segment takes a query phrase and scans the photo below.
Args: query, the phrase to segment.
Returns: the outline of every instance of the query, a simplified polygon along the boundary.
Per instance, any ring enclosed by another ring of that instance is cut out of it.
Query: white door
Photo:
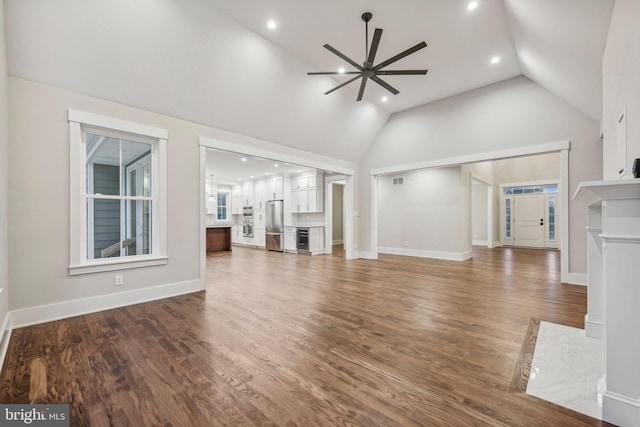
[[[530,195],[522,195],[515,198],[515,216],[514,245],[519,246],[541,248],[545,247],[545,228],[544,224],[545,214],[545,194],[532,194]]]

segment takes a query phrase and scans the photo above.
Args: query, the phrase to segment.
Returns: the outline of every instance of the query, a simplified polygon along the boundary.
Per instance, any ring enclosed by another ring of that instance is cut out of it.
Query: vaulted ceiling
[[[601,62],[614,0],[478,0],[476,9],[468,10],[469,0],[135,0],[88,1],[84,0],[4,0],[9,70],[11,75],[258,138],[351,161],[360,160],[391,114],[523,74],[597,121],[601,115]],[[401,92],[395,97],[376,84],[368,83],[363,102],[355,102],[358,86],[355,82],[327,96],[322,93],[345,81],[346,77],[307,76],[306,72],[335,70],[348,64],[322,47],[327,43],[358,62],[365,61],[365,34],[361,14],[367,11],[374,13],[368,30],[384,29],[376,61],[380,62],[424,40],[429,46],[391,65],[387,69],[429,69],[427,76],[384,76],[385,80]],[[275,30],[267,27],[268,19],[277,23]],[[387,103],[380,99],[389,94]]]

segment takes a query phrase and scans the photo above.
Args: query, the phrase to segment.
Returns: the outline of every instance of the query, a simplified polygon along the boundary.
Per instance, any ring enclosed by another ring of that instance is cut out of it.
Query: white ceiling
[[[97,1],[73,0],[4,0],[8,66],[10,75],[295,148],[353,162],[362,160],[391,114],[523,74],[597,121],[601,114],[601,61],[614,0],[478,0],[478,8],[469,12],[466,0],[121,0]],[[387,92],[376,84],[368,83],[363,101],[356,104],[357,82],[329,95],[322,94],[345,79],[305,75],[309,71],[330,71],[346,64],[322,46],[327,43],[358,62],[364,60],[364,25],[360,17],[365,10],[374,13],[369,30],[384,29],[376,62],[380,62],[424,40],[429,46],[392,65],[388,69],[428,68],[427,76],[388,76],[384,78],[401,92],[384,103],[379,99]],[[267,18],[278,22],[275,32],[266,28]],[[499,64],[490,64],[491,57],[501,56]]]
[[[208,149],[206,160],[206,179],[219,184],[234,185],[253,180],[267,179],[271,176],[286,174],[292,174],[309,170],[308,167],[292,164],[276,160],[252,156],[226,151],[214,149]]]
[[[614,0],[478,0],[478,7],[473,10],[466,8],[471,0],[325,0],[321,1],[279,0],[207,0],[253,31],[277,44],[310,65],[309,71],[336,71],[341,66],[353,69],[341,59],[322,47],[327,43],[358,63],[363,63],[365,56],[365,27],[360,15],[367,10],[374,14],[369,26],[369,41],[376,27],[384,30],[376,59],[378,63],[422,41],[428,43],[426,47],[385,69],[429,69],[427,76],[386,76],[382,78],[401,92],[395,97],[377,84],[369,82],[364,93],[367,99],[392,113],[447,97],[523,74],[599,121],[601,112],[601,61]],[[356,99],[358,87],[357,81],[341,89]],[[351,78],[345,74],[326,84],[327,90]],[[278,24],[275,30],[267,29],[267,20],[273,20]],[[502,58],[498,64],[492,64],[491,59],[496,56]],[[390,95],[387,103],[381,102],[382,95]]]

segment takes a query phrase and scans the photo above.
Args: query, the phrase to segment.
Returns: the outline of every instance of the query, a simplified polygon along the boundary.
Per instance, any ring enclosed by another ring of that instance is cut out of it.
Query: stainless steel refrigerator
[[[266,247],[267,250],[278,251],[282,252],[283,250],[284,239],[283,234],[284,230],[283,219],[283,200],[271,200],[266,203],[265,208]]]

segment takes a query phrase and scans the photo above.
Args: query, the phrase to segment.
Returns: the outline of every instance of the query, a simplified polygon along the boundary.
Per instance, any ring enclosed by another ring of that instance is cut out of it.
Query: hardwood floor
[[[513,386],[523,345],[532,318],[582,328],[586,309],[586,287],[559,284],[560,252],[536,250],[474,248],[473,259],[461,263],[386,255],[377,260],[346,260],[338,256],[301,256],[234,247],[233,253],[213,253],[207,257],[207,291],[14,330],[0,380],[0,400],[4,403],[71,403],[72,426],[174,425],[179,426],[252,425],[320,426],[341,425],[384,426],[481,425],[504,426],[546,425],[565,426],[606,425],[599,421],[517,391]]]

